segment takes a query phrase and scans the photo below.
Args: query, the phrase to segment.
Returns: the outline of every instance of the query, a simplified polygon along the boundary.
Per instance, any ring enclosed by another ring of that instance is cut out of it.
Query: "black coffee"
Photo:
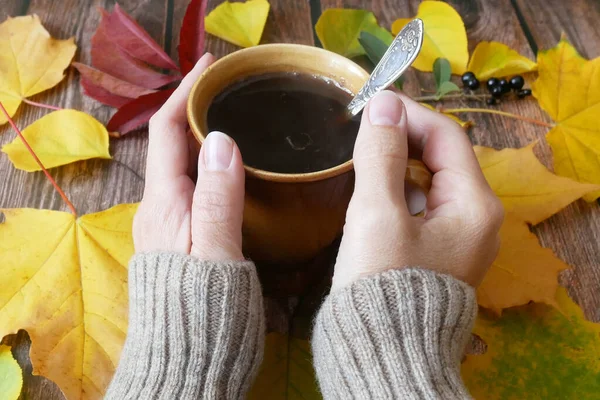
[[[215,98],[208,111],[208,127],[210,131],[219,130],[231,136],[238,144],[245,164],[263,170],[282,173],[302,173],[318,171],[336,166],[351,158],[359,125],[358,117],[352,120],[345,118],[345,108],[352,98],[351,94],[340,88],[333,82],[321,78],[295,73],[275,73],[251,77],[232,84]]]

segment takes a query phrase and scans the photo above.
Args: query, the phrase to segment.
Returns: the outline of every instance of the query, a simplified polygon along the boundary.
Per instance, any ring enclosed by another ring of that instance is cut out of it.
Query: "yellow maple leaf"
[[[76,51],[76,46],[73,38],[66,40],[57,40],[52,38],[42,25],[38,17],[35,15],[9,18],[0,25],[0,101],[5,107],[9,115],[13,116],[24,98],[29,97],[46,90],[58,84],[64,77],[64,71],[69,65]],[[0,113],[0,125],[7,122],[5,116]]]
[[[499,253],[477,290],[477,299],[480,306],[487,308],[498,314],[504,309],[515,306],[526,304],[532,301],[554,305],[554,296],[558,287],[558,273],[570,267],[555,256],[552,250],[541,247],[537,238],[529,229],[527,224],[514,215],[507,214],[500,230],[500,237],[501,243]]]
[[[563,37],[555,48],[538,53],[538,68],[539,76],[532,86],[534,96],[538,99],[540,105],[557,124],[546,136],[554,154],[554,166],[557,174],[569,177],[581,182],[600,184],[600,112],[600,57],[593,60],[585,60]],[[600,189],[583,197],[588,201],[593,201],[600,196]]]
[[[4,400],[15,400],[20,397],[23,380],[22,377],[22,371],[18,363],[13,357],[10,346],[0,345],[0,398]]]
[[[22,133],[34,151],[46,168],[50,168],[85,159],[96,158],[110,159],[108,133],[105,127],[94,118],[87,114],[76,110],[59,110],[46,115],[24,129]],[[2,151],[6,153],[15,167],[29,172],[41,170],[19,137],[16,137],[12,142],[2,147]]]
[[[393,37],[387,30],[379,26],[376,18],[372,12],[364,10],[354,9],[342,9],[332,8],[324,11],[319,18],[315,26],[315,31],[324,48],[350,58],[365,54],[365,51],[358,40],[361,32],[366,32],[375,36],[387,45],[391,44]]]
[[[309,341],[274,332],[267,334],[265,341],[265,351],[263,361],[258,375],[248,395],[248,399],[255,400],[270,399],[274,400],[293,399],[318,400],[322,399],[318,389],[312,363],[311,349]]]
[[[505,149],[498,151],[488,147],[474,146],[474,150],[487,181],[502,202],[506,211],[511,213],[523,221],[536,224],[548,218],[572,202],[582,197],[587,193],[600,189],[600,185],[586,184],[552,174],[538,159],[533,152],[534,144],[518,149]]]
[[[244,3],[226,1],[218,6],[205,17],[205,28],[207,32],[227,41],[242,47],[249,47],[258,45],[260,41],[266,22],[270,6],[267,0],[249,0]]]
[[[495,400],[528,399],[596,399],[600,390],[600,325],[586,321],[582,311],[569,297],[564,288],[559,288],[554,299],[558,309],[542,304],[532,304],[507,310],[499,317],[480,313],[475,323],[474,333],[483,339],[487,345],[487,352],[482,355],[469,355],[461,368],[462,375],[466,385],[475,399]]]
[[[433,63],[438,58],[444,58],[449,60],[453,74],[461,74],[465,72],[468,60],[467,34],[464,24],[460,16],[453,7],[442,1],[423,1],[419,6],[416,18],[422,19],[424,24],[424,37],[422,49],[412,66],[421,71],[429,72],[433,71]],[[392,26],[392,33],[396,35],[412,19],[397,19]]]
[[[498,42],[484,42],[479,42],[473,52],[467,69],[475,74],[479,80],[485,80],[492,77],[503,77],[525,73],[536,70],[537,65],[535,62],[521,55],[517,52],[506,45]]]
[[[127,329],[128,300],[127,281],[127,264],[134,251],[131,235],[132,219],[138,205],[122,204],[105,211],[76,218],[71,214],[57,211],[28,209],[4,209],[5,221],[0,227],[0,274],[3,278],[3,289],[0,293],[0,338],[24,328],[28,332],[32,342],[30,353],[34,374],[42,375],[56,382],[68,399],[101,399],[117,366]]]

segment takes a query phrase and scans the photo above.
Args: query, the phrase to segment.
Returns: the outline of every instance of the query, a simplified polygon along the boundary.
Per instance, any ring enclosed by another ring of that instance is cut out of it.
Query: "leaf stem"
[[[34,151],[30,146],[17,126],[9,115],[1,101],[0,102],[0,109],[10,124],[22,141],[29,152],[40,167],[46,176],[57,191],[63,200],[67,205],[74,216],[77,217],[77,213],[75,208],[66,195],[59,186],[46,169]]]
[[[60,107],[55,106],[47,104],[35,102],[27,99],[25,98],[20,99],[25,103],[38,107],[43,108],[54,110],[62,110],[62,108]]]
[[[466,94],[463,93],[459,94],[446,95],[439,98],[435,95],[415,97],[412,100],[425,102],[430,101],[434,101],[434,102],[447,100],[452,99],[476,100],[481,101],[485,100],[491,97],[490,95],[479,94]]]
[[[446,109],[442,108],[440,111],[444,113],[456,114],[457,113],[481,113],[494,114],[527,122],[537,125],[549,128],[555,127],[555,125],[542,121],[511,113],[497,110],[486,109],[480,108],[464,108]]]

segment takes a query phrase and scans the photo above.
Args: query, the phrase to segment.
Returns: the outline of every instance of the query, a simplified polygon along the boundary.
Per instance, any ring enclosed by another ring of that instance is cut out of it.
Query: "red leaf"
[[[103,11],[103,17],[91,41],[91,51],[92,65],[98,69],[124,81],[149,89],[156,89],[179,79],[179,76],[162,74],[154,70],[144,63],[128,54],[111,40],[108,33],[112,28],[109,24],[109,16]]]
[[[181,67],[181,71],[184,76],[191,71],[196,63],[204,53],[205,37],[204,21],[208,0],[192,0],[188,6],[184,16],[182,26],[180,30],[179,53],[179,59]]]
[[[108,15],[109,37],[120,47],[126,52],[132,56],[138,59],[161,68],[177,70],[179,69],[175,62],[167,55],[159,44],[155,42],[149,34],[130,16],[120,8],[117,3],[112,13]]]
[[[167,89],[141,96],[136,99],[131,101],[120,108],[113,116],[107,124],[108,131],[116,131],[122,134],[125,134],[134,130],[138,127],[148,122],[152,116],[156,113],[174,91],[176,89]]]
[[[154,90],[147,89],[119,79],[92,67],[76,62],[71,64],[78,70],[81,75],[81,84],[84,88],[84,92],[89,96],[103,103],[117,108],[134,99],[142,95],[153,93]]]

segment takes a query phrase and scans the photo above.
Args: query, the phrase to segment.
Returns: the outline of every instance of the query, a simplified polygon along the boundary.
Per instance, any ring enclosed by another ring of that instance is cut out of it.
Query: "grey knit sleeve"
[[[136,254],[129,263],[129,326],[126,340],[117,370],[105,399],[239,399],[245,397],[261,363],[264,343],[264,320],[261,289],[254,264],[248,261],[217,263],[200,261],[190,256],[177,254]]]
[[[330,295],[324,302],[316,318],[312,340],[314,363],[320,387],[325,399],[464,399],[470,397],[460,377],[460,361],[469,337],[477,310],[474,288],[452,277],[426,270],[412,269],[392,270],[364,278],[343,289]]]

